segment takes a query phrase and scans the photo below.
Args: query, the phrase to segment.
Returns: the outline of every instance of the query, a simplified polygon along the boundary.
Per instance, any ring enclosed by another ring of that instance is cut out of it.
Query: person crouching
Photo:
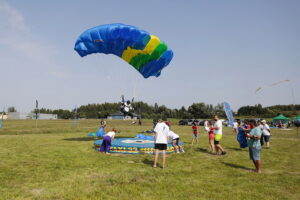
[[[176,153],[184,152],[183,148],[180,146],[179,145],[179,139],[180,141],[179,135],[170,130],[168,134],[169,138],[172,139],[172,146],[173,146]]]
[[[114,127],[112,130],[105,135],[103,136],[103,140],[100,148],[100,152],[105,152],[106,154],[110,154],[110,151],[111,143],[114,138],[117,131]]]

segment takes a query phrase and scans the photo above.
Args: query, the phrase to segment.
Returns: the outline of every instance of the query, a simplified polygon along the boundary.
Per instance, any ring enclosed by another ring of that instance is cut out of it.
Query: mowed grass
[[[4,121],[4,128],[0,129],[0,199],[128,199],[132,200],[137,199],[249,199],[300,199],[300,157],[299,138],[294,127],[292,131],[272,129],[271,149],[262,149],[262,174],[252,173],[253,165],[249,159],[247,149],[240,149],[235,136],[230,128],[224,128],[224,135],[221,143],[228,153],[226,156],[215,156],[207,153],[208,145],[208,136],[202,132],[203,127],[199,127],[200,132],[199,145],[191,146],[191,126],[177,126],[174,119],[172,129],[179,134],[181,138],[185,143],[186,154],[170,154],[167,158],[167,169],[153,168],[153,155],[105,155],[93,150],[93,138],[86,137],[88,132],[96,131],[100,120],[79,120],[77,128],[73,128],[73,120],[40,120],[36,128],[36,122],[31,120],[20,120],[18,121]],[[130,125],[130,121],[118,121],[108,121],[108,128],[117,127],[121,132],[118,137],[133,137],[138,133],[152,128],[152,121],[143,120],[143,126]]]

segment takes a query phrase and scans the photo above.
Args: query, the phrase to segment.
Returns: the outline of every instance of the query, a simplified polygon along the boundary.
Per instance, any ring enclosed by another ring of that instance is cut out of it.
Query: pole
[[[77,105],[75,105],[74,114],[74,126],[76,129],[77,123]]]
[[[36,117],[36,129],[37,127],[38,113],[38,100],[36,100],[36,107],[35,111]]]

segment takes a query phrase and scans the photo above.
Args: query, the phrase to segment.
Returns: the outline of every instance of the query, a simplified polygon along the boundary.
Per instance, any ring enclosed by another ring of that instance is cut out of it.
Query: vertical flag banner
[[[234,120],[233,114],[231,109],[229,103],[225,102],[223,103],[224,107],[224,110],[226,114],[229,124],[229,125],[233,126]]]
[[[36,119],[38,119],[38,100],[36,100],[36,110],[35,108]]]

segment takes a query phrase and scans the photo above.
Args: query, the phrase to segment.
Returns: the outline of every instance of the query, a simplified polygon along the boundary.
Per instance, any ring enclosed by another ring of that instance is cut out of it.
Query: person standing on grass
[[[238,133],[238,129],[239,125],[236,119],[233,124],[233,131],[236,135]]]
[[[163,161],[162,168],[165,168],[166,166],[166,152],[168,141],[169,128],[164,121],[160,120],[156,125],[154,129],[155,136],[154,137],[154,146],[155,152],[154,163],[153,167],[156,168],[158,160],[159,152],[162,151],[162,155]]]
[[[266,122],[266,120],[263,120],[261,121],[263,126],[262,125],[262,130],[264,141],[266,142],[266,146],[268,146],[265,148],[269,149],[270,147],[270,142],[269,142],[271,134],[269,126]]]
[[[220,155],[225,155],[226,153],[220,144],[220,142],[222,138],[222,122],[219,118],[218,115],[215,115],[213,120],[215,121],[214,124],[213,129],[214,127],[214,143],[216,151],[216,152],[217,155],[222,154]]]
[[[198,145],[198,128],[195,122],[193,122],[192,131],[193,129],[192,140],[192,146],[194,143],[195,140],[197,145]]]
[[[240,148],[244,148],[248,147],[246,136],[246,133],[248,130],[246,125],[242,125],[241,122],[241,121],[236,122],[238,123],[238,128],[237,141],[239,142],[240,146]]]
[[[207,125],[209,129],[208,134],[209,138],[210,152],[210,153],[214,153],[215,150],[214,145],[214,133],[213,122],[209,122],[209,124]]]
[[[100,122],[100,128],[102,128],[105,133],[106,124],[106,121],[104,121],[103,118]]]
[[[205,133],[208,133],[210,130],[210,122],[207,120],[205,120],[204,123],[204,129]]]
[[[100,148],[100,152],[105,152],[106,154],[110,154],[110,151],[111,143],[114,138],[117,131],[114,127],[112,130],[113,131],[108,132],[107,134],[103,136],[103,140]]]
[[[252,160],[255,166],[255,172],[260,173],[261,173],[261,162],[260,158],[261,144],[260,140],[262,135],[262,131],[260,127],[258,125],[257,127],[257,122],[255,120],[251,120],[250,123],[253,127],[253,128],[246,136],[248,140],[249,152],[250,159]]]

